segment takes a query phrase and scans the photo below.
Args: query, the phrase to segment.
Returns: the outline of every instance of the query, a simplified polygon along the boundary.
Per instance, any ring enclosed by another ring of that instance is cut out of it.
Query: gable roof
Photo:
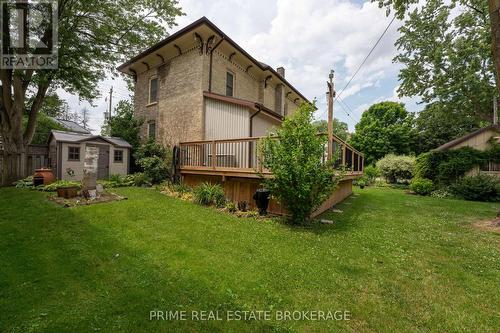
[[[441,151],[449,149],[467,140],[487,131],[492,130],[499,132],[500,132],[500,126],[498,125],[491,125],[486,127],[485,127],[458,138],[448,142],[442,145],[435,149],[433,150],[437,151]]]
[[[126,148],[132,148],[132,146],[126,141],[120,138],[114,137],[108,137],[99,135],[87,134],[83,133],[71,132],[52,130],[49,138],[49,142],[53,136],[56,141],[60,142],[73,143],[80,143],[85,141],[89,141],[99,139],[103,140],[117,147]]]
[[[163,47],[173,42],[184,35],[204,25],[209,28],[219,36],[221,42],[226,42],[236,49],[258,68],[264,71],[270,72],[276,79],[281,81],[306,102],[312,103],[272,67],[255,59],[246,51],[229,37],[207,18],[204,16],[169,36],[163,40],[147,49],[118,67],[117,70],[127,74],[131,74],[130,66],[138,62],[147,56],[159,50]]]
[[[58,118],[50,117],[51,119],[70,131],[78,133],[91,134],[91,132],[87,129],[73,121],[69,120],[60,119]]]

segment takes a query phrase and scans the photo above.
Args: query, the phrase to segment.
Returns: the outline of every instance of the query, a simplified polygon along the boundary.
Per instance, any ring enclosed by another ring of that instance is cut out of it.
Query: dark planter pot
[[[360,185],[360,187],[359,185],[360,189],[364,189],[365,187],[365,185]]]
[[[78,187],[76,186],[69,186],[67,187],[61,187],[57,189],[57,191],[58,197],[62,197],[68,199],[76,197],[78,193]]]
[[[266,215],[269,204],[270,198],[270,191],[266,189],[257,189],[253,197],[259,210],[259,214],[262,215]]]

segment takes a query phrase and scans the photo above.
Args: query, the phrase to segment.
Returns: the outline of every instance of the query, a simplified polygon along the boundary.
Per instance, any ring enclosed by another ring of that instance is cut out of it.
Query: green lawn
[[[493,218],[499,204],[416,197],[397,190],[372,188],[361,190],[338,207],[344,213],[328,213],[336,225],[307,228],[290,227],[273,221],[241,219],[163,195],[152,189],[123,188],[115,191],[130,198],[126,201],[75,208],[61,208],[46,200],[41,192],[0,188],[0,332],[70,332],[233,331],[296,331],[319,332],[334,330],[352,332],[497,332],[500,326],[500,235],[471,228],[473,221]],[[347,321],[149,321],[150,310],[197,311],[271,310],[272,314],[284,310],[350,311],[351,320]]]

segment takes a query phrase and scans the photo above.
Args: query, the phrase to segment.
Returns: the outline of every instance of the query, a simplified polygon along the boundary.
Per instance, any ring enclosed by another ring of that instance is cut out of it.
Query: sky
[[[282,66],[286,69],[286,78],[291,83],[310,100],[316,99],[318,110],[314,116],[318,119],[327,119],[326,83],[330,69],[336,70],[334,82],[337,93],[341,92],[342,103],[337,101],[334,106],[334,117],[347,123],[351,132],[363,113],[371,104],[387,100],[403,102],[409,111],[416,112],[423,108],[415,98],[399,98],[396,93],[400,65],[391,61],[398,52],[394,44],[399,34],[397,30],[402,23],[396,19],[359,72],[346,89],[342,91],[344,87],[387,26],[392,18],[385,15],[385,10],[370,2],[339,0],[245,0],[213,0],[209,1],[189,0],[180,0],[180,5],[186,15],[177,18],[177,26],[166,30],[171,34],[203,16],[208,18],[230,37],[257,59],[275,68]],[[109,102],[107,98],[111,85],[113,89],[113,106],[121,99],[130,99],[130,94],[124,81],[120,77],[113,79],[109,78],[99,84],[102,96],[91,104],[79,100],[78,96],[59,91],[60,96],[66,100],[72,110],[77,111],[85,107],[90,109],[90,126],[94,133],[99,133]]]

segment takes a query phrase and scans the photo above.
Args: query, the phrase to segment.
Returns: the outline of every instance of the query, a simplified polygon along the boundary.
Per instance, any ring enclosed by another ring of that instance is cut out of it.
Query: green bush
[[[368,184],[369,182],[367,177],[365,176],[363,176],[358,178],[353,181],[353,184],[362,188],[369,185]]]
[[[151,178],[149,178],[149,176],[144,173],[142,173],[138,172],[140,173],[135,173],[131,175],[133,182],[134,185],[139,187],[146,186],[151,186]]]
[[[451,191],[457,196],[467,200],[480,201],[499,201],[500,191],[500,181],[496,177],[483,174],[476,174],[478,175],[464,177],[460,179],[455,183],[450,186]]]
[[[48,185],[41,185],[36,187],[37,190],[47,192],[55,192],[59,188],[67,187],[71,187],[75,186],[79,188],[80,190],[81,186],[81,183],[79,182],[62,180],[58,180]]]
[[[414,178],[410,184],[410,188],[414,193],[425,196],[430,195],[432,191],[434,188],[433,182],[432,181],[428,179]]]
[[[419,155],[416,161],[415,168],[415,176],[418,178],[427,178],[441,185],[448,185],[453,183],[472,169],[485,163],[489,160],[494,160],[493,156],[495,148],[489,150],[484,152],[468,147],[463,147],[458,149],[445,151],[433,151]]]
[[[411,156],[389,154],[377,162],[376,166],[380,173],[386,180],[389,183],[393,184],[399,182],[406,182],[410,181],[413,177],[413,172],[415,164],[415,157]]]
[[[155,142],[150,141],[139,148],[135,154],[136,162],[143,172],[153,183],[157,184],[171,177],[172,154],[170,150]]]
[[[13,185],[17,188],[33,188],[34,185],[33,180],[33,176],[29,176],[24,179],[19,180],[13,183]]]
[[[224,191],[221,185],[217,184],[213,184],[205,182],[198,186],[194,190],[194,197],[196,202],[202,205],[214,205],[218,207],[222,207],[226,201]]]
[[[448,198],[452,198],[455,196],[446,188],[440,188],[431,192],[430,196],[436,198],[441,198],[439,199]]]
[[[225,208],[228,212],[233,213],[234,213],[238,210],[237,206],[234,202],[230,201],[228,201],[225,206]]]
[[[374,183],[376,179],[380,174],[379,170],[373,165],[369,165],[364,168],[364,174],[369,185]]]
[[[259,142],[259,147],[262,158],[262,166],[272,172],[273,176],[268,178],[262,177],[262,182],[288,211],[291,215],[291,222],[296,223],[303,223],[309,221],[311,214],[333,191],[342,177],[341,173],[337,175],[331,163],[323,163],[324,149],[327,140],[326,136],[318,136],[316,126],[312,124],[315,106],[303,103],[292,116],[286,117],[281,126],[276,133],[279,139],[270,134]]]

